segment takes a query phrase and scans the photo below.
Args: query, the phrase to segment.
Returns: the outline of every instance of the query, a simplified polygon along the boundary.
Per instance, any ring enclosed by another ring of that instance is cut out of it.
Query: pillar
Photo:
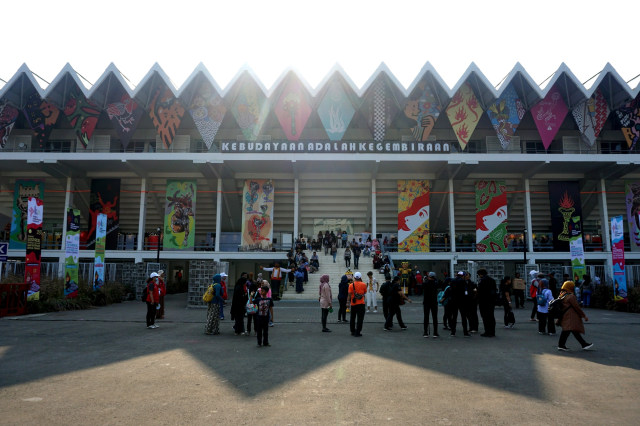
[[[298,195],[299,187],[299,179],[295,177],[294,182],[294,226],[293,233],[294,231],[293,243],[295,244],[296,239],[298,238],[299,232],[299,193]]]
[[[372,206],[371,205],[372,211],[372,230],[371,228],[372,234],[372,240],[376,238],[377,230],[376,221],[377,223],[376,202],[376,191],[377,193],[376,184],[376,179],[372,179],[371,189],[372,193],[372,202],[371,200]]]
[[[222,179],[218,177],[217,188],[216,213],[216,219],[215,244],[214,251],[218,253],[220,249],[221,229],[221,224],[222,192]]]

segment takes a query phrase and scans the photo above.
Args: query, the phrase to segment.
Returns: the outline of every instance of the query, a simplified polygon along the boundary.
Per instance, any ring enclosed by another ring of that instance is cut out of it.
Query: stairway
[[[347,270],[343,256],[345,249],[339,248],[335,264],[330,254],[324,255],[324,250],[318,253],[320,266],[319,270],[312,274],[308,274],[308,283],[304,285],[304,292],[299,294],[295,293],[295,283],[288,283],[288,287],[281,299],[284,300],[317,301],[319,296],[320,277],[324,274],[330,275],[330,282],[334,302],[337,302],[338,286],[341,278]],[[372,271],[380,286],[384,281],[384,275],[373,269],[372,261],[372,257],[361,256],[359,260],[359,269],[353,268],[353,258],[352,256],[350,269],[354,274],[357,270],[362,273],[363,281],[367,281],[367,272]],[[378,300],[382,299],[378,292]]]

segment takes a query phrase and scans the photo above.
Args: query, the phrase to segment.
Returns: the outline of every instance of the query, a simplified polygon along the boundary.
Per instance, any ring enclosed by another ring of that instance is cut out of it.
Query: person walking
[[[549,302],[553,300],[553,293],[548,287],[548,281],[545,279],[539,281],[539,291],[536,300],[538,320],[538,330],[539,334],[544,335],[548,334],[552,336],[556,334],[554,319],[549,317],[548,310]]]
[[[484,333],[480,335],[483,337],[495,337],[495,327],[496,323],[494,314],[496,297],[496,293],[497,293],[495,280],[488,275],[486,269],[479,269],[477,272],[479,278],[478,287],[478,303],[484,327]]]
[[[324,274],[320,277],[319,300],[321,308],[321,312],[322,332],[332,332],[327,326],[327,320],[330,310],[332,310],[332,295],[331,288],[329,282],[330,278],[328,274]]]
[[[344,254],[344,258],[346,267],[348,268],[350,267],[351,257],[351,251],[349,247],[346,247]]]
[[[558,350],[563,351],[568,351],[566,344],[569,335],[572,334],[581,345],[582,349],[587,350],[593,348],[593,343],[589,343],[580,335],[586,333],[582,319],[587,322],[589,319],[579,306],[577,299],[574,293],[575,285],[574,281],[566,281],[562,286],[559,296],[563,301],[563,307],[565,312],[559,323],[562,329],[558,344]]]
[[[389,295],[389,311],[383,329],[386,331],[391,331],[393,326],[393,318],[394,314],[402,331],[407,330],[405,323],[403,321],[400,306],[406,302],[413,303],[404,292],[400,284],[400,277],[395,277],[392,282],[392,283]]]
[[[354,267],[355,269],[359,268],[359,261],[361,254],[361,250],[360,246],[356,244],[353,248],[352,253],[353,253],[354,263]]]
[[[520,273],[516,272],[512,284],[513,294],[515,301],[515,307],[516,309],[520,308],[524,308],[524,293],[526,286],[524,279],[520,278]]]
[[[268,347],[270,346],[269,339],[269,323],[271,323],[273,319],[273,308],[274,304],[272,298],[268,297],[269,287],[263,285],[260,290],[260,295],[254,300],[258,308],[256,315],[256,324],[257,346],[260,347],[264,346]]]
[[[146,284],[146,292],[147,294],[145,299],[147,307],[146,319],[147,329],[154,329],[159,328],[155,323],[156,313],[156,309],[160,294],[158,282],[159,282],[158,274],[156,272],[152,272]]]
[[[504,310],[504,328],[512,328],[515,324],[515,317],[512,308],[512,301],[513,299],[511,295],[513,291],[512,288],[511,278],[509,276],[505,276],[501,281],[499,290]]]
[[[348,289],[352,275],[351,271],[347,270],[345,274],[341,278],[338,288],[339,293],[338,294],[339,307],[338,316],[338,323],[347,323],[346,317],[347,305],[348,293]]]
[[[385,321],[389,313],[389,299],[391,292],[391,288],[392,284],[390,279],[385,278],[385,282],[381,285],[379,291],[382,297],[382,308],[383,314]]]
[[[166,290],[165,275],[163,270],[159,270],[157,273],[158,275],[159,295],[160,293],[156,314],[156,319],[164,319],[165,305],[164,299],[165,299]]]
[[[205,334],[210,335],[216,335],[220,334],[219,330],[220,312],[220,301],[223,300],[222,296],[221,275],[217,274],[212,277],[212,284],[213,298],[207,304],[207,319],[205,327]]]
[[[350,327],[351,335],[355,337],[362,337],[361,333],[362,329],[365,312],[365,296],[367,289],[367,285],[362,280],[361,272],[355,272],[354,277],[354,282],[348,286],[348,305],[350,309]]]
[[[333,258],[333,263],[336,263],[336,258],[338,249],[337,248],[337,242],[335,241],[333,241],[331,247],[330,252]]]
[[[366,300],[367,312],[371,312],[371,308],[374,308],[373,312],[377,314],[377,295],[379,288],[377,280],[373,275],[372,271],[367,272],[367,289]]]
[[[422,287],[423,295],[423,337],[427,338],[430,337],[430,324],[429,315],[431,315],[433,324],[433,338],[439,337],[438,330],[438,322],[437,318],[438,314],[438,302],[437,297],[441,286],[436,277],[436,272],[429,272],[427,278],[424,282]]]
[[[248,298],[248,296],[245,291],[245,287],[247,280],[246,274],[242,273],[240,278],[237,281],[234,287],[231,309],[231,320],[235,322],[233,327],[236,335],[246,335],[244,325],[244,320],[245,308]]]

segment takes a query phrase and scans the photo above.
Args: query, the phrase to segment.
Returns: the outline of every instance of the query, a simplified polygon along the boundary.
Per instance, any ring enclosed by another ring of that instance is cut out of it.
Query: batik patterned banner
[[[94,268],[93,287],[94,291],[99,290],[104,284],[104,271],[105,255],[106,239],[107,217],[104,213],[99,213],[96,219],[96,237],[94,259]]]
[[[299,80],[293,78],[288,81],[277,102],[274,111],[288,140],[296,141],[299,140],[302,133],[311,114],[312,109],[309,103],[308,95]]]
[[[390,126],[393,119],[397,114],[399,109],[390,91],[386,86],[382,78],[374,82],[366,99],[364,100],[362,109],[367,120],[367,122],[372,133],[374,141],[379,142],[385,141],[386,129]]]
[[[572,218],[582,216],[580,195],[578,182],[570,181],[548,181],[551,219],[552,225],[554,251],[568,251],[571,232],[575,223]],[[581,229],[579,222],[577,226]]]
[[[434,94],[434,90],[423,80],[416,87],[408,99],[404,109],[403,119],[411,129],[412,135],[415,141],[427,141],[431,131],[440,114],[442,107]]]
[[[355,113],[355,110],[347,94],[339,82],[335,81],[330,85],[318,107],[317,111],[327,135],[331,141],[341,141]]]
[[[446,113],[460,145],[463,151],[465,149],[479,121],[481,115],[483,111],[477,100],[471,86],[465,82],[455,94],[446,110]]]
[[[168,180],[167,185],[165,206],[164,227],[163,248],[166,250],[194,250],[195,245],[196,201],[196,197],[197,185],[196,181],[186,181]]]
[[[568,112],[567,107],[558,89],[555,85],[540,102],[538,102],[532,109],[532,115],[545,149],[548,149],[563,122]]]
[[[525,109],[516,92],[513,86],[509,85],[503,92],[499,98],[488,108],[487,113],[503,149],[507,149],[516,130],[525,113]]]
[[[249,141],[253,141],[257,140],[258,136],[261,132],[269,111],[269,108],[266,97],[256,85],[243,85],[233,104],[232,110],[232,114],[238,124],[245,139]]]
[[[25,265],[25,284],[29,285],[27,296],[27,300],[39,300],[40,286],[41,245],[42,239],[43,201],[37,198],[29,197],[28,202],[27,225],[26,260]]]
[[[507,225],[507,198],[505,182],[492,180],[488,181],[483,180],[475,182],[476,208],[476,247],[479,252],[504,252],[508,251]]]
[[[261,250],[271,250],[273,238],[273,218],[274,196],[274,188],[272,180],[253,180],[245,180],[243,191],[242,226],[242,246],[244,250],[260,249]]]
[[[614,281],[618,287],[618,291],[622,288],[626,294],[627,289],[626,282],[624,246],[624,235],[623,216],[619,215],[611,218],[611,228],[612,250],[612,269]]]
[[[168,149],[173,141],[185,112],[184,108],[169,88],[163,87],[157,89],[150,105],[149,110],[149,115],[155,128],[163,143],[165,148]]]
[[[60,114],[59,109],[52,104],[40,98],[39,93],[35,92],[28,97],[27,102],[23,110],[26,119],[31,129],[35,132],[38,146],[36,150],[41,150],[45,147],[51,133],[59,118]]]
[[[603,127],[608,117],[610,111],[606,101],[600,89],[598,89],[590,98],[585,100],[577,105],[572,110],[572,114],[576,122],[582,138],[589,146],[593,146]]]
[[[20,250],[24,250],[26,246],[27,236],[27,227],[28,201],[30,197],[37,198],[43,201],[44,197],[44,191],[45,185],[44,181],[38,180],[17,180],[14,187],[13,206],[13,211],[10,235],[10,249]]]
[[[629,229],[630,249],[635,252],[640,251],[640,182],[631,182],[629,181],[625,183],[626,195],[625,199],[628,225]]]
[[[430,209],[430,188],[428,180],[397,180],[398,198],[398,251],[403,252],[430,252],[430,241],[429,237],[430,229],[429,225]]]
[[[80,210],[69,208],[67,210],[67,226],[65,242],[65,277],[64,296],[67,298],[76,298],[78,295],[78,267],[79,257],[80,235]]]
[[[77,136],[84,148],[86,148],[92,136],[98,121],[101,111],[97,104],[83,96],[85,95],[77,88],[71,92],[70,96],[65,105],[64,109],[64,113],[69,121]]]
[[[584,255],[584,251],[581,222],[581,218],[579,215],[571,217],[570,237],[569,241],[571,258],[572,272],[574,280],[583,279],[583,277],[586,272],[586,265]]]
[[[221,125],[227,110],[222,98],[215,90],[210,83],[205,81],[198,88],[189,107],[189,112],[207,148],[209,150]]]
[[[126,149],[131,138],[136,130],[144,111],[140,105],[125,92],[119,97],[117,101],[107,104],[106,111],[110,120],[120,139],[122,147]]]
[[[103,213],[107,215],[106,250],[116,250],[119,230],[119,213],[120,183],[120,179],[93,179],[91,186],[89,219],[89,224],[90,228],[87,237],[87,249],[91,250],[95,249],[96,230],[96,220],[99,214]]]
[[[615,111],[616,116],[621,127],[622,132],[627,142],[629,149],[631,150],[635,149],[637,143],[640,139],[640,94],[636,99],[629,102],[625,106]]]
[[[18,117],[18,110],[9,104],[5,101],[0,101],[0,148],[4,148],[5,145]]]

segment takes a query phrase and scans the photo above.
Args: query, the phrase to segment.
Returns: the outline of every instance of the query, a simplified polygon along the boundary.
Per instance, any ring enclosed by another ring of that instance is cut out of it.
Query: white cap
[[[228,277],[229,276],[225,273],[223,272],[219,275],[224,278],[224,277]]]
[[[354,277],[354,278],[359,279],[361,279],[362,276],[360,272],[355,272]]]
[[[159,276],[158,275],[156,272],[152,272],[150,275],[150,278],[154,278]]]
[[[466,273],[463,271],[459,271],[457,274],[457,275],[462,276]]]

